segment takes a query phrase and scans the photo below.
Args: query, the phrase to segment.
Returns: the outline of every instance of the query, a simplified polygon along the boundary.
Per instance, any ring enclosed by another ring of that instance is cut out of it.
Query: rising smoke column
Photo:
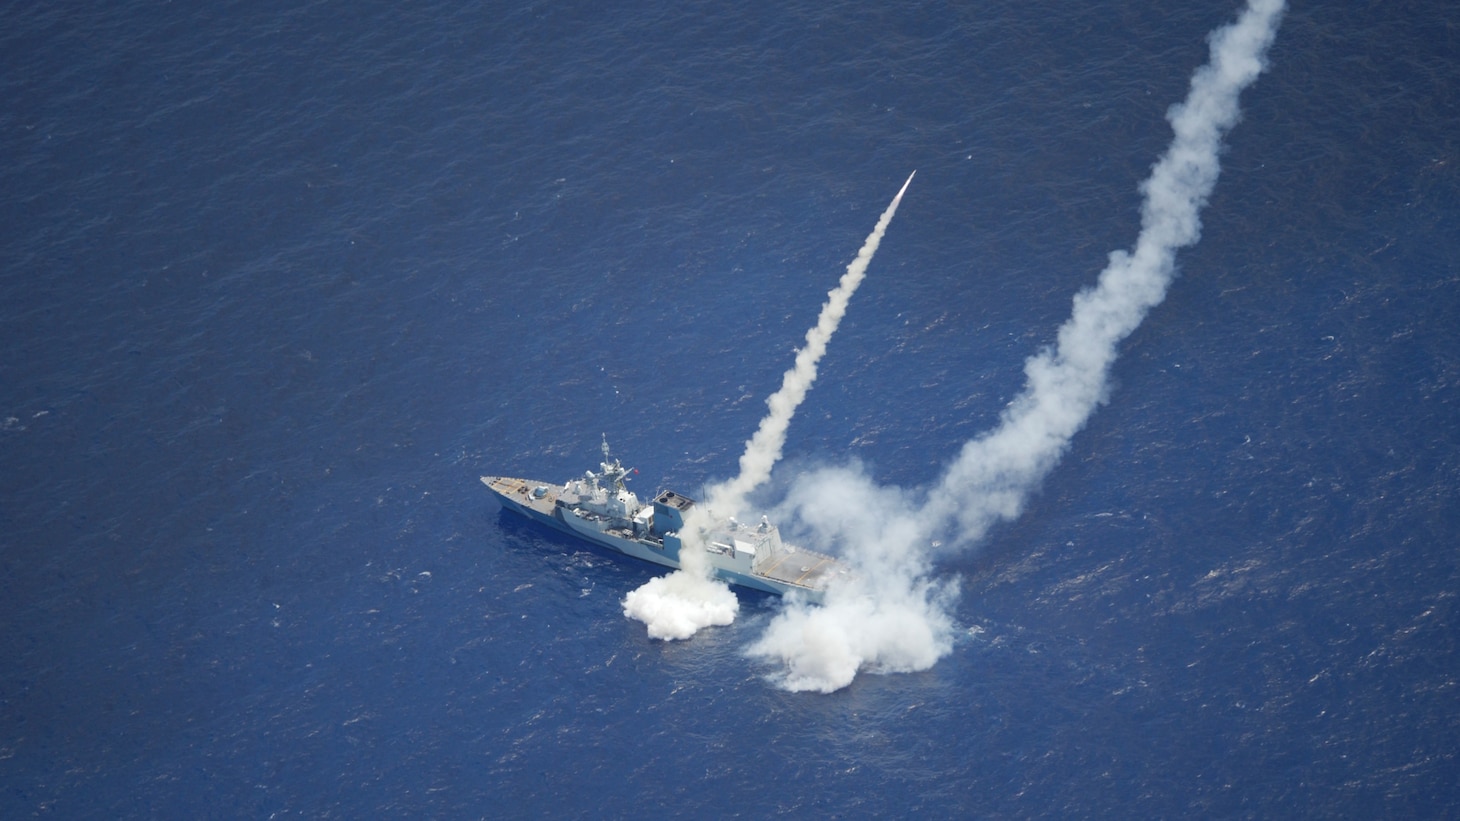
[[[1167,112],[1176,137],[1140,189],[1144,195],[1141,232],[1132,252],[1114,251],[1095,288],[1077,294],[1071,316],[1059,330],[1056,348],[1045,350],[1026,362],[1026,387],[1004,412],[998,429],[968,443],[931,494],[924,514],[956,521],[955,538],[965,543],[979,539],[993,522],[1017,516],[1026,497],[1062,456],[1072,437],[1107,398],[1109,370],[1117,355],[1117,347],[1141,322],[1149,310],[1163,300],[1173,277],[1176,250],[1194,244],[1200,237],[1199,214],[1217,181],[1222,136],[1239,120],[1238,94],[1261,73],[1283,9],[1283,0],[1253,0],[1236,23],[1212,33],[1210,62],[1195,73],[1187,100]]]
[[[804,346],[797,352],[793,367],[784,373],[781,387],[766,400],[770,411],[749,441],[739,461],[740,473],[735,479],[709,487],[706,500],[709,508],[721,515],[737,515],[744,505],[746,496],[769,479],[773,467],[780,459],[790,421],[816,379],[818,364],[845,314],[851,298],[863,280],[873,257],[914,175],[914,171],[883,213],[862,247],[824,303],[816,325],[807,332]]]
[[[709,488],[707,505],[691,508],[682,531],[681,569],[651,580],[628,594],[622,603],[624,616],[644,622],[651,637],[668,640],[689,638],[702,627],[730,625],[738,611],[738,601],[726,583],[715,578],[699,535],[710,523],[710,510],[726,516],[738,513],[749,493],[768,479],[773,466],[780,458],[790,420],[815,381],[818,364],[847,309],[914,174],[914,170],[882,215],[824,305],[816,325],[807,332],[805,345],[797,352],[794,366],[784,374],[781,388],[766,400],[770,410],[747,445],[740,461],[740,473],[735,479]]]
[[[888,498],[857,470],[832,470],[801,477],[794,485],[786,509],[819,538],[850,540],[850,555],[861,569],[860,589],[832,590],[823,609],[793,604],[776,617],[748,652],[783,663],[782,684],[789,689],[829,691],[848,685],[859,669],[924,670],[951,648],[950,588],[931,583],[925,545],[936,535],[947,534],[955,546],[976,543],[996,521],[1013,518],[1108,393],[1108,373],[1119,345],[1164,298],[1173,276],[1176,250],[1196,243],[1200,233],[1199,213],[1217,181],[1222,136],[1239,120],[1238,96],[1262,71],[1284,9],[1284,0],[1251,0],[1237,21],[1212,33],[1210,62],[1195,72],[1187,99],[1167,112],[1176,137],[1143,185],[1142,229],[1132,251],[1114,251],[1096,286],[1075,296],[1072,315],[1059,330],[1057,344],[1026,361],[1026,385],[991,432],[967,443],[920,507],[873,507]],[[898,527],[878,527],[869,539],[835,518],[855,514],[861,522],[893,521]],[[856,500],[830,515],[815,508],[841,497]],[[910,500],[895,493],[892,499],[906,505]]]

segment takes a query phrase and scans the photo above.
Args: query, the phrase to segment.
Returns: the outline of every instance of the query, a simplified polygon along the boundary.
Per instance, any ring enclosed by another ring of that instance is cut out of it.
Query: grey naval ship
[[[486,476],[480,478],[506,509],[606,548],[677,570],[686,518],[697,502],[672,490],[661,490],[650,504],[643,504],[624,484],[630,472],[611,454],[605,437],[600,469],[560,485],[515,478]],[[711,524],[701,533],[707,556],[716,576],[729,583],[781,595],[796,593],[810,602],[820,602],[830,581],[849,572],[847,566],[833,557],[782,542],[777,528],[764,517],[756,525],[710,516]]]

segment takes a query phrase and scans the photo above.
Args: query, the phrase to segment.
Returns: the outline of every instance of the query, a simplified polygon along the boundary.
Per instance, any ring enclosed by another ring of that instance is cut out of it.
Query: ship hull
[[[571,535],[577,535],[565,525],[566,524],[554,515],[541,512],[501,494],[496,494],[498,500],[505,509],[541,524]]]

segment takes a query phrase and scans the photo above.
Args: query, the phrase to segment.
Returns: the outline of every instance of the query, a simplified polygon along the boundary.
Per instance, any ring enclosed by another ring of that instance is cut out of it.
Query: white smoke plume
[[[818,364],[846,312],[850,300],[863,280],[874,255],[916,171],[914,171],[885,210],[835,288],[829,292],[816,324],[807,332],[805,343],[796,355],[793,367],[784,373],[781,387],[766,400],[771,412],[762,420],[739,460],[740,473],[734,479],[708,488],[706,501],[711,510],[726,516],[739,514],[749,493],[767,481],[774,466],[781,457],[790,421],[816,379]]]
[[[823,605],[815,606],[790,599],[747,653],[781,663],[782,670],[775,678],[786,690],[830,692],[849,685],[859,670],[870,668],[882,672],[908,672],[927,669],[951,649],[954,626],[949,611],[958,591],[955,582],[932,580],[927,555],[917,546],[926,542],[912,495],[895,487],[879,487],[857,466],[807,472],[797,477],[776,516],[782,520],[791,517],[810,543],[837,545],[856,572],[828,589]]]
[[[929,544],[941,534],[958,546],[977,542],[993,523],[1013,518],[1108,393],[1108,372],[1120,344],[1164,297],[1174,274],[1175,251],[1198,241],[1199,215],[1218,177],[1221,139],[1239,120],[1238,96],[1262,71],[1284,9],[1284,0],[1251,0],[1237,21],[1212,33],[1210,62],[1195,72],[1187,99],[1167,112],[1176,137],[1143,185],[1142,229],[1132,252],[1115,251],[1095,286],[1076,295],[1072,315],[1059,330],[1057,344],[1026,361],[1026,385],[992,431],[967,443],[919,507],[907,493],[878,488],[857,470],[821,470],[797,479],[781,515],[789,513],[823,544],[842,544],[859,571],[857,586],[831,590],[823,608],[790,601],[748,653],[782,663],[780,682],[787,689],[829,692],[848,685],[858,670],[905,671],[928,669],[951,648],[952,622],[947,610],[955,590],[930,581]]]
[[[703,547],[687,544],[680,552],[681,569],[651,580],[627,595],[622,603],[625,616],[646,623],[650,637],[664,640],[687,639],[703,627],[728,625],[734,621],[739,609],[738,599],[725,583],[714,578]]]
[[[691,508],[682,531],[681,569],[649,581],[629,594],[623,602],[625,616],[645,622],[652,638],[687,639],[703,627],[730,625],[738,611],[738,600],[727,584],[714,578],[700,539],[700,532],[709,525],[710,510],[725,517],[739,513],[747,494],[768,480],[772,467],[780,459],[789,422],[816,379],[818,364],[847,309],[848,303],[864,278],[871,261],[911,181],[915,170],[888,206],[822,308],[817,324],[807,332],[805,344],[797,353],[793,367],[784,373],[782,387],[766,401],[771,410],[747,445],[740,461],[740,474],[734,479],[707,489],[707,505]]]

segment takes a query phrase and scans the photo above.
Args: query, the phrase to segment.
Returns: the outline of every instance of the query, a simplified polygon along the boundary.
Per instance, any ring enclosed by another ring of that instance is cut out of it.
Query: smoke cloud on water
[[[624,615],[646,623],[650,637],[665,640],[686,639],[703,627],[728,625],[734,621],[739,609],[738,599],[725,583],[714,578],[703,547],[687,545],[680,552],[681,568],[665,576],[652,579],[626,596],[623,603]]]
[[[927,542],[915,495],[896,487],[880,487],[856,465],[807,472],[794,479],[787,497],[775,514],[780,522],[791,519],[813,544],[836,545],[856,572],[829,588],[820,606],[789,598],[762,635],[747,651],[749,655],[779,662],[782,670],[774,677],[786,690],[830,692],[849,685],[859,670],[870,668],[882,672],[910,672],[929,668],[951,650],[955,625],[949,612],[958,592],[956,581],[932,579],[928,554],[919,547]]]
[[[707,489],[707,509],[726,516],[737,514],[744,505],[746,495],[767,481],[782,452],[789,423],[816,378],[818,364],[856,291],[913,177],[915,170],[888,206],[822,308],[817,324],[807,332],[805,344],[797,353],[793,367],[784,374],[781,388],[766,401],[770,409],[740,458],[740,473],[736,478]],[[686,546],[681,552],[681,569],[652,580],[629,594],[624,601],[625,616],[645,622],[651,638],[686,639],[703,627],[731,624],[738,609],[738,601],[727,584],[714,578],[702,544],[697,543],[700,532],[709,524],[706,508],[692,507],[681,534]]]
[[[1238,95],[1260,75],[1284,10],[1284,0],[1251,0],[1236,22],[1210,34],[1211,60],[1193,74],[1187,99],[1167,112],[1176,137],[1143,184],[1142,229],[1132,250],[1113,252],[1095,287],[1075,295],[1072,315],[1059,330],[1056,343],[1025,363],[1026,384],[991,431],[966,443],[941,477],[929,487],[915,492],[880,486],[858,466],[825,468],[798,475],[774,515],[813,545],[834,545],[857,572],[830,589],[820,606],[789,598],[747,653],[780,664],[776,679],[786,689],[830,692],[847,686],[859,671],[902,672],[928,669],[951,650],[955,627],[950,612],[958,592],[955,581],[934,579],[932,567],[934,540],[946,540],[948,548],[966,547],[979,541],[995,523],[1014,518],[1099,405],[1108,399],[1108,375],[1119,345],[1164,298],[1174,274],[1175,253],[1200,238],[1199,213],[1217,182],[1222,137],[1239,121]],[[734,510],[766,476],[779,455],[794,404],[785,413],[775,404],[741,461],[742,477],[716,489],[711,498]]]

